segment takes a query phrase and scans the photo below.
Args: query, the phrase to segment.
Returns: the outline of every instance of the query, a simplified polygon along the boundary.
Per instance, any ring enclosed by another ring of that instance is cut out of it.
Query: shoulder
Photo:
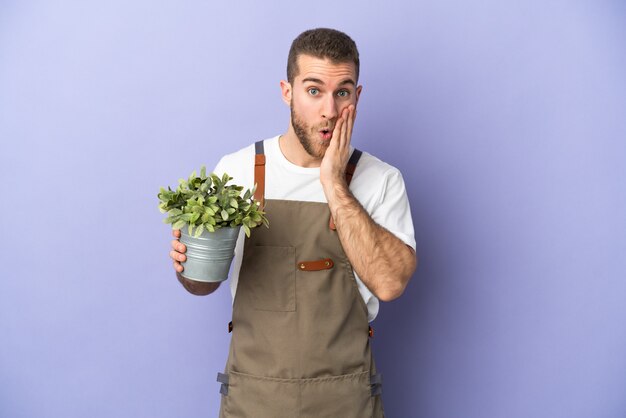
[[[381,160],[375,156],[365,151],[362,151],[362,154],[357,165],[357,171],[361,171],[362,173],[366,173],[366,175],[384,175],[389,172],[395,172],[399,173],[398,169],[390,164],[385,162]]]
[[[219,161],[216,167],[216,171],[220,170],[221,171],[227,170],[239,167],[253,158],[254,154],[254,144],[251,144],[234,152],[224,155]]]
[[[233,178],[233,182],[246,188],[251,188],[254,184],[254,167],[255,143],[253,143],[236,151],[225,155],[221,158],[214,169],[214,173],[220,176],[225,173],[226,173]]]
[[[351,185],[351,189],[354,188],[355,194],[363,194],[369,197],[369,200],[375,197],[380,198],[385,195],[386,191],[390,185],[397,187],[404,187],[404,183],[401,172],[395,167],[362,150],[362,154],[357,165]]]
[[[256,141],[249,145],[229,154],[224,155],[220,160],[217,165],[218,168],[230,169],[248,165],[252,161],[253,163],[256,152],[255,145]],[[262,141],[265,146],[265,151],[267,155],[267,148],[277,142],[278,136],[268,138]]]

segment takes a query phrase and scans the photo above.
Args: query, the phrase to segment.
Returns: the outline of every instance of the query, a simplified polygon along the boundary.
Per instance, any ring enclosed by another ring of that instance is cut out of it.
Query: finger
[[[338,149],[341,139],[341,130],[344,123],[344,122],[343,118],[339,118],[335,126],[333,133],[333,135],[330,142],[329,147],[335,150]]]
[[[345,122],[343,123],[347,122],[349,113],[349,107],[345,108],[344,108],[341,113],[341,119]]]
[[[172,235],[177,238],[180,238],[181,234],[180,230],[176,229],[173,229],[172,231]]]
[[[174,267],[177,272],[181,274],[184,269],[183,266],[178,262],[174,261]]]
[[[356,111],[356,109],[353,105],[349,105],[349,112],[347,124],[347,146],[349,146],[351,142],[351,140]]]
[[[186,251],[186,246],[179,241],[177,240],[172,240],[171,243],[172,248],[178,252],[183,253],[187,252]]]
[[[337,138],[340,132],[341,125],[343,121],[343,111],[337,120],[337,121],[333,130],[333,134],[331,139]]]
[[[169,256],[170,254],[170,258],[176,262],[185,262],[186,260],[186,255],[179,253],[175,251],[170,251]]]
[[[350,142],[346,139],[347,133],[348,123],[347,118],[348,116],[347,109],[345,109],[342,115],[342,123],[340,135],[340,141],[339,146],[341,151],[344,151],[346,147],[346,144]]]
[[[344,133],[342,137],[342,144],[341,142],[342,149],[346,147],[346,141],[347,139],[349,144],[348,130],[350,127],[350,112],[351,106],[349,106],[343,110],[342,115],[342,119],[345,121],[343,122],[344,128]]]

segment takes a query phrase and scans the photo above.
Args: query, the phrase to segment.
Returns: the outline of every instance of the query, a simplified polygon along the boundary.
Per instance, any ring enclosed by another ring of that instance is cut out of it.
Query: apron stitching
[[[365,376],[369,386],[369,376],[370,370],[364,371],[353,373],[336,376],[332,376],[313,378],[281,378],[265,376],[260,376],[239,372],[231,372],[233,375],[256,380],[265,381],[269,381],[279,383],[297,383],[301,384],[314,383],[319,383],[332,382],[346,380],[351,380],[355,378],[361,378]]]
[[[348,273],[349,279],[351,283],[353,291],[354,296],[358,298],[359,304],[364,310],[366,323],[369,324],[368,318],[369,316],[369,312],[367,306],[364,301],[360,293],[352,267],[346,255],[344,255],[344,267]]]

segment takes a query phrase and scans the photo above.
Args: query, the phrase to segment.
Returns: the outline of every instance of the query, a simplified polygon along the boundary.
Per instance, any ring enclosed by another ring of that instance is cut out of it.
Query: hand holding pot
[[[180,179],[176,190],[161,188],[159,194],[159,210],[163,213],[167,213],[167,218],[163,221],[172,225],[174,239],[170,254],[177,274],[187,279],[199,282],[219,282],[227,279],[240,229],[249,237],[251,229],[263,224],[268,226],[268,221],[259,203],[254,200],[255,189],[249,189],[242,195],[243,187],[227,183],[233,178],[225,173],[219,178],[214,172],[207,176],[203,165],[199,177],[194,170],[188,180]]]
[[[180,274],[184,269],[180,262],[185,262],[187,258],[185,254],[184,254],[187,250],[186,246],[179,241],[181,234],[180,230],[172,230],[172,234],[176,239],[172,240],[172,251],[170,251],[170,256],[173,260],[177,278],[182,285],[192,294],[201,296],[203,295],[207,295],[214,292],[220,286],[220,282],[210,283],[199,282],[187,279]]]
[[[170,256],[174,263],[174,267],[177,272],[180,273],[185,269],[180,263],[186,261],[186,257],[184,253],[186,252],[186,246],[179,241],[181,234],[180,230],[172,230],[172,234],[176,239],[172,240],[171,244],[172,246],[172,251],[170,251]]]

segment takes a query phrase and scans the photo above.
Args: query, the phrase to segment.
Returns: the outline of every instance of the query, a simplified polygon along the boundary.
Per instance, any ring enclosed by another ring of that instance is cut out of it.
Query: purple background
[[[205,164],[211,169],[222,154],[286,130],[289,109],[281,102],[278,81],[284,77],[289,42],[303,30],[324,25],[344,30],[358,42],[362,57],[362,93],[354,143],[403,170],[412,206],[421,265],[402,299],[381,305],[374,341],[379,366],[385,375],[385,400],[388,417],[463,418],[609,418],[626,416],[626,90],[625,5],[617,1],[434,1],[256,2],[160,1],[56,2],[4,0],[0,5],[0,223],[3,233],[0,251],[0,417],[216,417],[219,397],[215,376],[226,360],[231,299],[227,285],[205,299],[187,294],[175,279],[169,258],[170,232],[157,208],[157,190]]]

